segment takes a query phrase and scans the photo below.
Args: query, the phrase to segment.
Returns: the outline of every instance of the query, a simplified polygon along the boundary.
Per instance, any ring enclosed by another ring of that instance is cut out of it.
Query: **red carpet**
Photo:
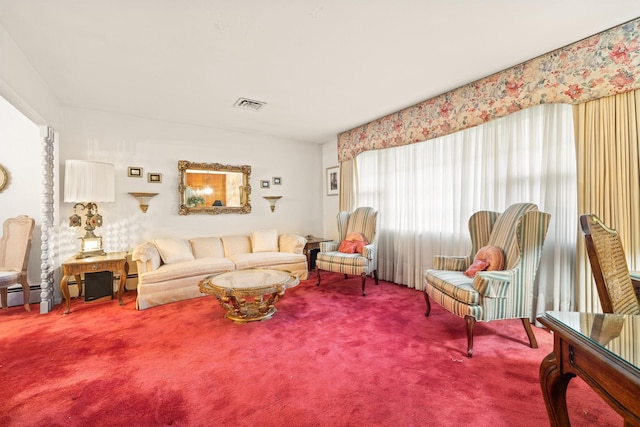
[[[111,426],[115,425],[240,426],[549,426],[538,380],[539,363],[552,347],[552,335],[534,327],[540,348],[529,349],[520,320],[477,324],[474,358],[466,358],[465,322],[434,304],[430,318],[424,318],[425,303],[421,292],[382,281],[377,288],[370,279],[366,298],[360,295],[360,278],[350,278],[345,285],[341,275],[324,273],[322,286],[315,287],[315,277],[286,292],[272,320],[236,325],[223,317],[224,311],[212,296],[139,311],[135,311],[135,292],[128,292],[122,308],[115,302],[89,304],[74,300],[71,314],[63,317],[61,305],[45,316],[37,314],[37,305],[27,314],[21,306],[0,312],[0,377],[3,399],[0,409],[0,426]],[[623,420],[579,379],[571,380],[568,404],[574,426],[621,426]]]

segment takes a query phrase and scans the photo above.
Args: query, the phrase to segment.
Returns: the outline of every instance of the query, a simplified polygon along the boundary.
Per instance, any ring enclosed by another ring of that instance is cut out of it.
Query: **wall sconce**
[[[128,194],[132,195],[133,197],[137,199],[140,205],[140,208],[143,213],[146,213],[148,209],[149,200],[155,196],[159,194],[160,193],[155,193],[133,192],[129,192]]]
[[[64,203],[75,203],[73,207],[73,213],[69,218],[69,226],[79,228],[82,224],[82,219],[77,213],[77,209],[86,210],[85,229],[86,233],[81,239],[81,247],[77,258],[105,255],[102,245],[102,237],[95,235],[94,230],[103,224],[96,202],[115,202],[115,182],[114,165],[108,163],[80,160],[65,160]]]
[[[270,206],[272,212],[274,212],[276,202],[283,196],[263,196],[263,198],[267,200],[269,202]]]

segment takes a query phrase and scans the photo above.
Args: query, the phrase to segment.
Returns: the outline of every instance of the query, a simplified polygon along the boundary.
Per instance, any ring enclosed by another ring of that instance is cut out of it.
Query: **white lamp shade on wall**
[[[77,202],[115,202],[115,176],[113,164],[101,162],[80,160],[66,160],[65,167],[64,202],[70,203]]]

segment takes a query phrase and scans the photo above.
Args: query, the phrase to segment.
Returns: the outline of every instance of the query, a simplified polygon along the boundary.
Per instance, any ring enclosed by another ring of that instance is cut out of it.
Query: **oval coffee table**
[[[298,277],[286,271],[260,268],[231,271],[207,277],[200,282],[199,287],[201,292],[215,296],[221,305],[226,311],[225,317],[235,322],[243,323],[269,319],[276,313],[275,303],[285,294],[285,290],[298,285],[300,281]]]

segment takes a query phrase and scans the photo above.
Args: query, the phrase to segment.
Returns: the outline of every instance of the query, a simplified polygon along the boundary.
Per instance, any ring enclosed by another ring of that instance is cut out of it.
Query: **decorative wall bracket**
[[[267,200],[269,202],[270,206],[272,212],[274,212],[276,202],[283,196],[263,196],[263,198]]]
[[[132,195],[133,197],[137,199],[140,205],[140,208],[143,213],[146,213],[148,209],[148,204],[150,199],[159,194],[160,193],[156,193],[134,192],[129,192],[128,194]]]

